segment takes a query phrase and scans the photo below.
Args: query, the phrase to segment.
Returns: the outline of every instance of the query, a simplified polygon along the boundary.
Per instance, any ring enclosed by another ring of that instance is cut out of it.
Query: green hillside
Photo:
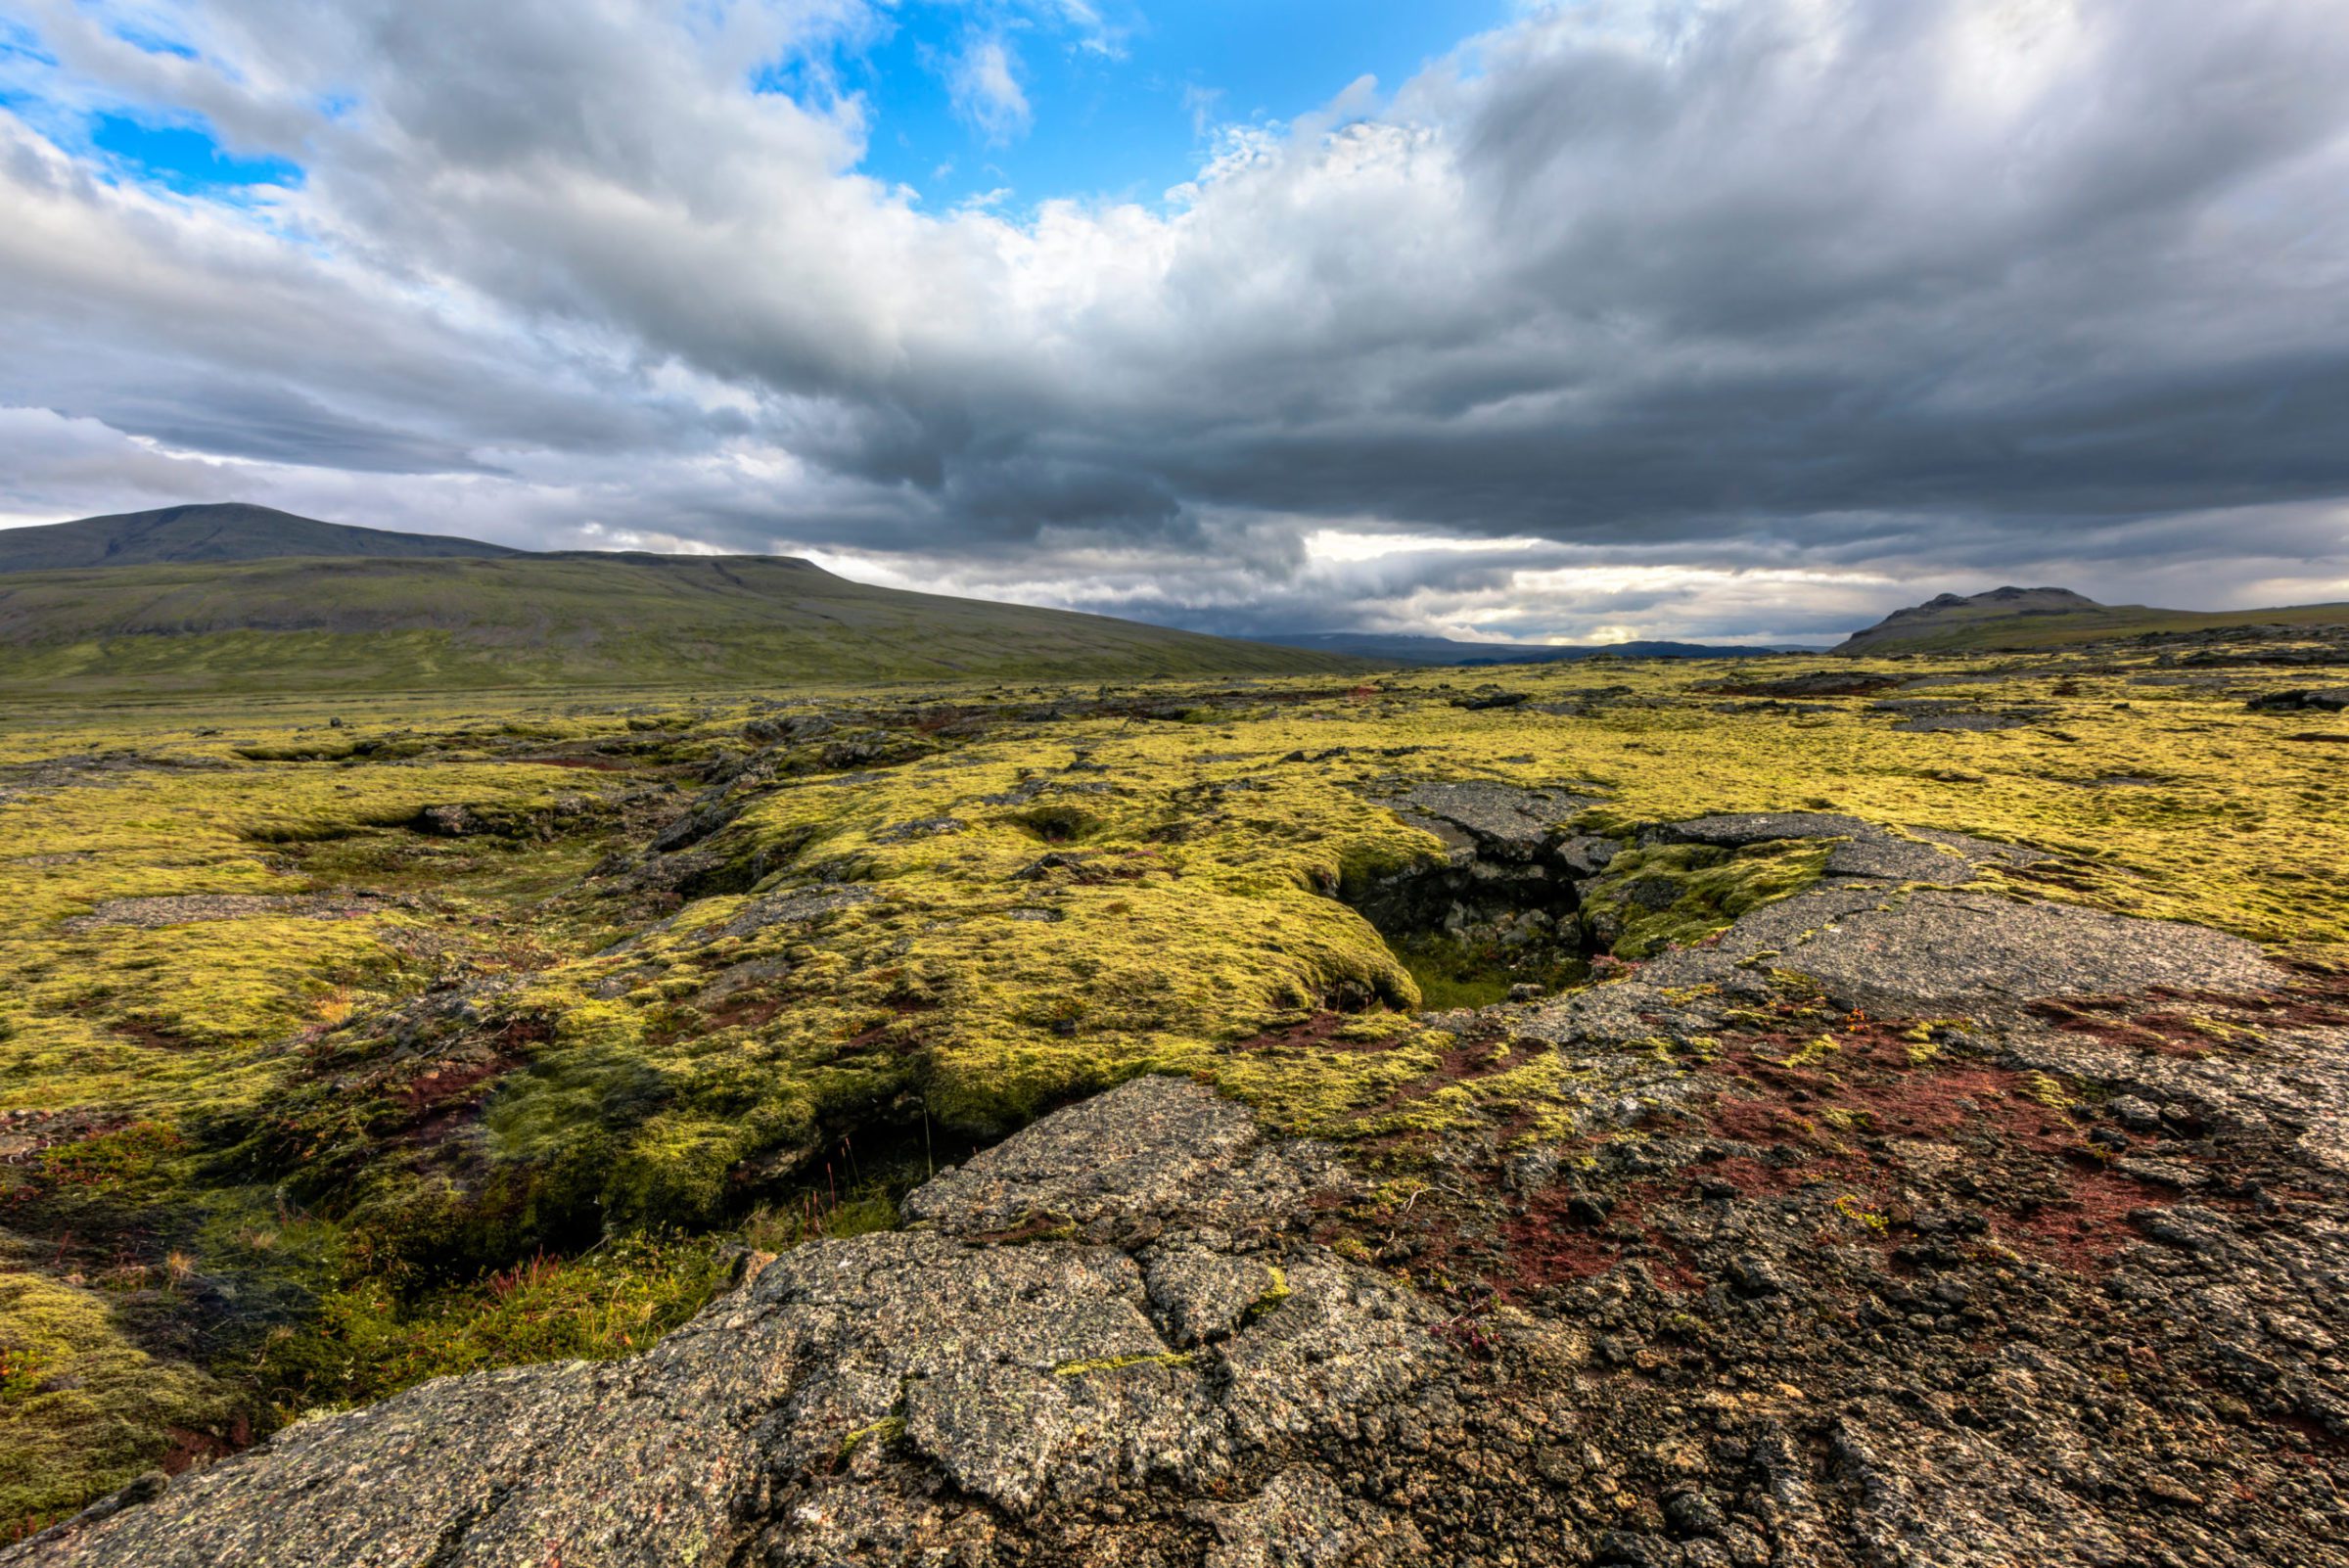
[[[413,691],[885,681],[961,676],[1092,678],[1338,670],[1346,662],[1309,652],[1238,642],[1101,617],[863,586],[789,558],[574,554],[474,559],[295,559],[23,574],[0,578],[0,697],[170,696],[188,693]]]
[[[92,517],[71,522],[0,530],[0,573],[62,571],[81,568],[242,561],[294,556],[404,558],[499,557],[523,553],[474,539],[392,531],[333,524],[246,503],[185,505],[143,512]]]
[[[1831,651],[1840,654],[1928,653],[2045,649],[2117,638],[2270,629],[2313,631],[2349,626],[2349,604],[2333,603],[2234,611],[2191,612],[2134,605],[2106,605],[2052,589],[2003,589],[1966,598],[1951,595],[1892,615],[1878,624],[1856,633]]]

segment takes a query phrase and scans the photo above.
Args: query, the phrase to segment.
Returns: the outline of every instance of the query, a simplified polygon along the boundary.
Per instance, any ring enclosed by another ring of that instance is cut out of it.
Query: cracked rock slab
[[[1214,1517],[1219,1540],[1206,1557],[1206,1568],[1374,1568],[1378,1565],[1421,1561],[1427,1556],[1427,1543],[1410,1523],[1348,1497],[1322,1472],[1302,1466],[1279,1473],[1247,1502]]]
[[[1420,784],[1400,797],[1382,802],[1408,822],[1431,831],[1452,848],[1500,859],[1529,860],[1539,857],[1556,832],[1596,803],[1592,798],[1555,789],[1530,789],[1490,780]]]
[[[1848,814],[1797,811],[1718,814],[1671,824],[1653,831],[1658,841],[1733,849],[1778,840],[1817,839],[1836,841],[1823,869],[1827,877],[1954,885],[1969,881],[1983,867],[1995,864],[2027,864],[2041,857],[2033,852],[1953,833],[1925,830],[1898,832]]]
[[[2253,943],[2201,927],[2121,916],[2073,905],[2030,902],[1969,888],[1902,889],[1865,881],[1822,886],[1750,912],[1711,946],[1676,949],[1641,967],[1636,977],[1557,999],[1520,1026],[1531,1036],[1553,1040],[1624,1041],[1677,1029],[1708,1028],[1710,1002],[1682,1003],[1694,988],[1757,996],[1766,992],[1774,974],[1793,977],[1844,1005],[1881,1014],[2014,1020],[2035,1000],[2169,987],[2185,991],[2262,991],[2285,978]]]
[[[1336,1164],[1308,1145],[1267,1143],[1248,1112],[1189,1081],[1148,1077],[1069,1108],[930,1181],[905,1201],[905,1218],[956,1235],[1005,1231],[1038,1219],[1084,1226],[1183,1218],[1212,1222],[1256,1220],[1294,1207],[1309,1191],[1341,1178]]]

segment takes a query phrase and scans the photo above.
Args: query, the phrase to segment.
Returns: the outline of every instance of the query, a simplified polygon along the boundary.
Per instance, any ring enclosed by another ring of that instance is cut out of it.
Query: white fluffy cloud
[[[2297,0],[1890,0],[1592,3],[1536,10],[1390,92],[1364,80],[1290,125],[1229,128],[1200,178],[1157,206],[1073,202],[937,213],[856,172],[870,112],[853,97],[802,102],[756,84],[884,23],[858,0],[723,0],[685,11],[650,0],[348,0],[329,8],[246,0],[137,6],[141,36],[175,36],[182,53],[127,43],[118,8],[8,0],[38,46],[0,57],[0,516],[29,519],[231,493],[342,519],[563,545],[632,537],[726,548],[814,550],[860,573],[1236,629],[1346,624],[1508,636],[1823,634],[1937,588],[2029,576],[2118,598],[2309,599],[2349,577],[2349,12]],[[299,187],[220,201],[171,196],[113,176],[71,132],[83,110],[160,105],[201,113],[237,151],[299,162]],[[998,32],[963,55],[970,115],[1001,134],[1039,134]]]

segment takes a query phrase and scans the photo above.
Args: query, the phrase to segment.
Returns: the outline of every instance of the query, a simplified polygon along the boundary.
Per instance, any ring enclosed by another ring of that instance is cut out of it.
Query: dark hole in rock
[[[1091,835],[1099,826],[1097,819],[1089,813],[1071,807],[1039,807],[1029,810],[1009,815],[1004,820],[1029,832],[1041,842],[1049,844],[1064,844],[1078,842]]]
[[[1531,985],[1550,992],[1588,983],[1592,950],[1580,916],[1577,881],[1597,871],[1614,848],[1611,843],[1528,827],[1560,811],[1534,811],[1522,802],[1550,803],[1538,792],[1506,791],[1507,802],[1501,786],[1442,786],[1447,795],[1431,801],[1412,799],[1402,811],[1445,841],[1446,854],[1402,867],[1352,872],[1337,892],[1375,927],[1418,985],[1427,1010],[1481,1006],[1508,999],[1513,989]],[[1451,799],[1474,788],[1478,797]]]

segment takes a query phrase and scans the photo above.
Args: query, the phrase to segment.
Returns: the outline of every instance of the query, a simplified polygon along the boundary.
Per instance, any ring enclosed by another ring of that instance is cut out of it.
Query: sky
[[[784,552],[872,582],[1078,608],[1229,633],[1357,629],[1510,641],[1830,640],[1906,603],[2012,582],[2195,609],[2349,599],[2349,4],[2338,0],[0,0],[0,527],[205,500],[250,500],[343,523],[467,534],[524,547]]]

